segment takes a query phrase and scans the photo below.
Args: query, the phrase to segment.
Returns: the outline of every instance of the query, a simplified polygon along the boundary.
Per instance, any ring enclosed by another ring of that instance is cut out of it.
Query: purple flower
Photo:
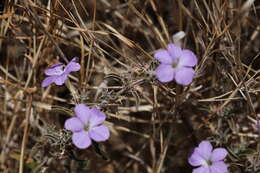
[[[256,122],[256,126],[255,126],[258,131],[260,130],[260,118],[258,117],[257,116]]]
[[[194,151],[188,160],[191,165],[194,166],[199,166],[199,167],[195,169],[194,168],[192,173],[226,173],[227,171],[227,166],[223,161],[226,156],[227,156],[228,152],[223,148],[217,148],[212,151],[213,148],[212,147],[211,143],[207,141],[202,141],[199,145],[199,146],[194,149]]]
[[[45,73],[48,77],[45,78],[41,85],[42,87],[46,87],[51,84],[54,83],[57,85],[63,85],[65,81],[66,81],[68,76],[70,72],[77,71],[81,70],[80,69],[80,65],[81,64],[77,63],[77,58],[75,57],[69,62],[67,66],[66,66],[62,63],[55,64],[50,67],[44,71],[46,72]]]
[[[192,51],[185,49],[182,50],[181,47],[174,44],[168,44],[167,49],[158,50],[154,55],[155,58],[161,63],[157,68],[155,71],[157,77],[160,82],[171,82],[174,78],[176,82],[181,85],[187,85],[191,83],[195,72],[192,67],[194,67],[197,63],[197,58],[195,54]]]
[[[96,107],[90,108],[83,104],[77,104],[74,109],[76,116],[66,120],[65,124],[65,128],[73,132],[72,139],[73,144],[77,146],[78,148],[83,149],[88,148],[91,144],[91,140],[98,142],[104,141],[108,139],[110,135],[110,133],[108,127],[104,125],[100,125],[105,121],[106,115],[103,113],[98,109]]]

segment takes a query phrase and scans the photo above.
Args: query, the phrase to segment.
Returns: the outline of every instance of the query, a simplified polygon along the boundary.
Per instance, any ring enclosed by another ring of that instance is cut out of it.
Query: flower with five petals
[[[75,71],[79,71],[80,69],[80,65],[81,64],[77,63],[77,58],[75,57],[69,62],[67,66],[66,66],[62,63],[55,64],[51,66],[45,70],[45,74],[49,77],[46,77],[43,81],[41,85],[42,87],[46,87],[53,83],[54,83],[57,85],[63,85],[66,80],[67,80],[69,73]]]
[[[162,49],[155,52],[154,57],[161,63],[157,68],[155,71],[156,75],[156,76],[160,82],[169,82],[175,79],[175,81],[179,84],[184,86],[189,85],[192,81],[195,74],[195,72],[192,67],[194,67],[197,63],[197,58],[195,54],[191,51],[186,49],[182,49],[180,46],[173,44],[168,44],[167,49]]]
[[[104,125],[101,125],[105,120],[106,117],[105,114],[95,107],[90,108],[83,104],[77,104],[74,109],[76,116],[71,118],[67,119],[65,123],[65,129],[69,130],[73,132],[72,139],[73,144],[77,147],[81,149],[89,148],[88,147],[92,144],[91,140],[98,142],[104,141],[108,139],[110,135],[110,133],[108,127]]]
[[[210,142],[208,141],[202,141],[199,145],[199,146],[195,148],[191,156],[189,157],[188,162],[193,166],[200,166],[197,168],[193,169],[193,172],[191,173],[227,173],[227,166],[223,160],[224,160],[228,153],[225,148],[215,148],[213,151],[213,148]]]

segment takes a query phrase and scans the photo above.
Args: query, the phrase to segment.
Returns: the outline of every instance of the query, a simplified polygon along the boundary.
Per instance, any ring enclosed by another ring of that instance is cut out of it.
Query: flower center
[[[57,69],[57,73],[63,73],[65,70],[65,65],[62,65],[60,69]]]
[[[52,72],[56,75],[60,75],[64,73],[65,69],[65,65],[63,64],[59,64],[55,66],[54,65],[53,70],[55,72]]]
[[[208,166],[211,166],[213,164],[211,160],[208,160],[206,161]]]
[[[90,124],[88,122],[84,127],[85,132],[86,131],[89,131],[90,129]]]
[[[178,59],[176,60],[174,60],[172,64],[172,68],[177,68],[179,63]]]

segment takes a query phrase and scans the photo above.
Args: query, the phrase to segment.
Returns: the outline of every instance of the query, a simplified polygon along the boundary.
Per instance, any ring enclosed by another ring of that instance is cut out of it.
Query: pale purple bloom
[[[73,144],[79,148],[84,149],[90,146],[92,142],[90,141],[93,140],[99,142],[107,140],[109,138],[110,134],[108,127],[104,125],[100,125],[105,121],[106,116],[105,114],[95,107],[90,108],[83,104],[77,104],[74,109],[76,116],[66,120],[65,124],[65,128],[73,132],[72,139]]]
[[[259,130],[260,130],[260,118],[258,117],[257,116],[256,123],[256,129]]]
[[[199,146],[195,148],[191,156],[189,157],[188,162],[193,166],[200,166],[197,168],[193,169],[193,172],[191,173],[227,173],[227,164],[223,161],[227,155],[229,153],[223,148],[217,148],[213,150],[213,148],[210,142],[206,141],[202,141],[199,145]]]
[[[169,82],[175,79],[176,82],[181,85],[187,85],[191,83],[193,79],[195,72],[193,68],[197,63],[197,58],[195,54],[191,51],[186,49],[182,49],[180,46],[173,44],[168,44],[167,49],[162,49],[157,51],[154,55],[155,58],[161,63],[157,68],[155,71],[157,77],[160,82]]]
[[[55,64],[45,70],[45,73],[48,77],[45,78],[41,85],[43,86],[41,87],[46,87],[51,84],[54,83],[57,85],[63,85],[66,80],[67,80],[69,73],[75,71],[79,71],[80,69],[80,65],[81,64],[77,63],[77,58],[75,57],[69,62],[67,66],[66,66],[62,63]]]

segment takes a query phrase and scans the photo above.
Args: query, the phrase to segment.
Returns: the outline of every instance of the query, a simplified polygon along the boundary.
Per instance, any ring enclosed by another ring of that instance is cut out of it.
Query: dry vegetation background
[[[260,0],[58,0],[1,0],[0,34],[0,172],[39,173],[81,173],[86,172],[109,173],[140,173],[144,172],[189,173],[193,171],[187,160],[192,149],[202,140],[210,140],[215,147],[225,147],[229,152],[226,162],[229,166],[229,173],[260,173],[260,131],[257,125],[260,109],[260,61],[259,57],[260,51]],[[186,87],[177,86],[175,82],[163,84],[156,79],[153,72],[158,64],[153,57],[153,53],[173,41],[171,36],[183,30],[186,35],[179,43],[185,48],[192,49],[200,61],[196,67],[196,76],[192,84]],[[71,144],[70,133],[63,129],[64,121],[73,114],[74,101],[73,96],[89,106],[98,105],[107,115],[107,124],[112,135],[108,141],[94,145],[85,150],[80,150]],[[52,64],[65,61],[60,57],[65,55],[69,60],[77,56],[81,65],[81,71],[70,74],[71,91],[65,86],[53,86],[43,89],[40,84],[44,78],[44,70]]]

